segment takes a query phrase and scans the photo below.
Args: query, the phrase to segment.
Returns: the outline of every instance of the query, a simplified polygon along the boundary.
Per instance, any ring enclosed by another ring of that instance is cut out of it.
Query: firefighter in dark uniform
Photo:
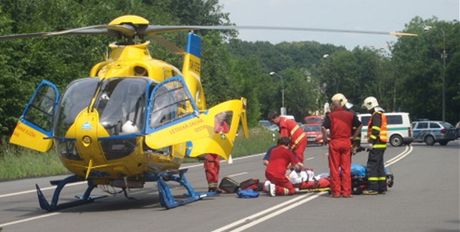
[[[367,97],[364,101],[362,107],[368,110],[372,115],[368,124],[368,141],[371,147],[370,148],[367,165],[368,177],[368,189],[363,191],[363,195],[370,195],[383,194],[387,191],[386,176],[384,166],[384,153],[386,149],[386,143],[388,142],[387,131],[387,120],[383,109],[379,105],[377,99],[374,97]]]

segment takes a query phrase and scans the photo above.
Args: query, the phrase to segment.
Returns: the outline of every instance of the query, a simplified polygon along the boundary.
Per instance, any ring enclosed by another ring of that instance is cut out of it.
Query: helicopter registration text
[[[197,120],[193,120],[185,124],[181,125],[178,127],[173,128],[170,130],[169,131],[171,135],[173,135],[177,133],[187,129],[191,127],[196,127],[194,126],[200,125],[199,127],[195,128],[195,132],[198,132],[206,128],[206,126],[201,124],[205,123],[203,119],[199,119]]]
[[[14,130],[13,136],[20,137],[22,137],[21,134],[25,134],[27,136],[34,138],[36,137],[36,133],[32,130],[22,124],[19,124],[15,131]]]
[[[51,147],[53,143],[53,139],[48,139],[49,136],[47,134],[43,133],[37,129],[26,124],[20,121],[19,121],[14,131],[12,136],[10,138],[10,143],[18,145],[25,147],[42,152],[48,151]]]

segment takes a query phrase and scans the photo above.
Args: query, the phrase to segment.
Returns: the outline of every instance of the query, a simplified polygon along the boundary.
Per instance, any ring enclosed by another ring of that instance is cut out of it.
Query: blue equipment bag
[[[365,177],[367,173],[367,169],[366,166],[362,165],[363,164],[352,163],[351,168],[351,176],[354,177]]]
[[[239,198],[257,198],[259,196],[259,192],[257,192],[252,189],[247,189],[241,190],[241,189],[237,191],[237,194]]]

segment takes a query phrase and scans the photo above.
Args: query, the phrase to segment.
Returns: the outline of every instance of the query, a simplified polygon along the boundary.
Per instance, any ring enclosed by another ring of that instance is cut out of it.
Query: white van
[[[393,146],[400,146],[403,144],[409,144],[413,141],[411,124],[409,116],[409,113],[401,112],[393,112],[389,113],[384,113],[387,118],[387,124],[389,143]],[[367,143],[368,139],[367,134],[367,127],[370,117],[371,119],[371,114],[358,114],[358,117],[362,124],[361,137],[361,143]]]

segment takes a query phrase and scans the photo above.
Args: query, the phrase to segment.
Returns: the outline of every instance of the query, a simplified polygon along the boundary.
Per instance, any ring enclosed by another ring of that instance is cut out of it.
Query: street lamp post
[[[442,85],[442,121],[445,121],[445,107],[446,109],[445,100],[445,85],[446,67],[446,58],[447,60],[446,45],[445,46],[446,39],[445,32],[442,28],[441,30],[443,37],[443,51],[441,55],[441,57],[443,61],[443,66]]]
[[[280,75],[275,72],[269,72],[270,76],[274,76],[275,75],[279,77],[280,77],[281,81],[282,89],[281,88],[282,98],[282,106],[280,110],[281,115],[286,115],[285,101],[284,92],[284,80],[283,76]]]
[[[442,121],[445,121],[446,102],[445,95],[445,85],[446,65],[447,54],[446,49],[446,36],[445,32],[443,28],[440,28],[440,29],[442,36],[443,41],[442,42],[442,50],[441,57],[443,64],[442,77],[441,75],[442,83]],[[424,29],[426,31],[430,31],[432,28],[432,26],[425,26]]]

